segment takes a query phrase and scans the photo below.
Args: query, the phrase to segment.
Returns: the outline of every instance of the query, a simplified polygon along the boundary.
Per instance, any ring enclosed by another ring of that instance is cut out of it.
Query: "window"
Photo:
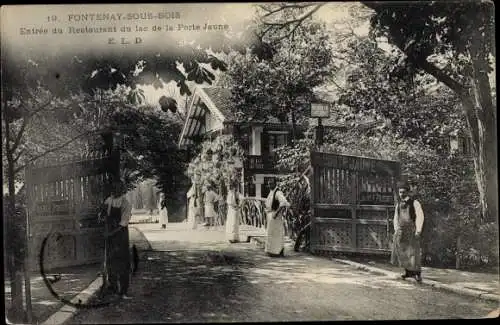
[[[458,138],[458,153],[465,156],[470,156],[472,153],[472,146],[471,139],[468,137],[461,136],[459,137]]]
[[[279,147],[281,147],[287,144],[287,134],[285,133],[269,133],[268,136],[269,149],[269,153],[271,156],[275,154],[275,149]]]
[[[239,142],[245,153],[246,154],[250,154],[251,142],[251,136],[247,133],[249,132],[243,132],[239,137]]]

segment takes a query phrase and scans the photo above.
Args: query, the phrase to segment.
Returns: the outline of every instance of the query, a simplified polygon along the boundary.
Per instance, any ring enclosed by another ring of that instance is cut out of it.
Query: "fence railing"
[[[242,203],[242,207],[240,217],[240,225],[247,225],[265,229],[267,226],[267,220],[265,210],[265,198],[251,197],[245,197]]]
[[[217,204],[217,214],[215,222],[215,226],[224,226],[226,221],[227,215],[228,206],[225,200],[219,200]]]
[[[268,155],[247,155],[244,164],[244,168],[247,170],[274,170],[276,166],[275,159],[272,157]]]
[[[246,225],[264,229],[266,229],[267,225],[267,216],[265,210],[265,198],[251,197],[244,197],[242,207],[240,218],[240,225]],[[293,227],[293,222],[295,217],[292,210],[289,207],[284,209],[280,209],[278,213],[282,215],[284,222],[285,232],[285,236],[291,237],[294,230]]]

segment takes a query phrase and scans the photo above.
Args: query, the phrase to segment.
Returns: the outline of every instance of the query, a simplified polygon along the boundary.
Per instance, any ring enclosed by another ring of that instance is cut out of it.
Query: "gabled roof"
[[[234,114],[235,108],[233,103],[231,99],[231,92],[229,89],[220,87],[207,87],[205,88],[200,88],[200,91],[204,92],[224,117],[224,121],[233,121],[235,118]]]
[[[230,89],[216,86],[206,87],[197,86],[193,92],[193,96],[189,105],[185,123],[179,139],[179,147],[190,142],[189,137],[205,131],[202,130],[204,117],[208,112],[221,122],[219,127],[223,127],[223,123],[235,122],[236,117],[234,113],[236,109],[232,98]],[[342,120],[337,119],[335,112],[332,112],[331,116],[322,120],[322,126],[336,128],[348,128],[349,124]],[[270,117],[264,121],[254,121],[250,123],[282,124],[276,117]],[[305,118],[304,126],[317,126],[317,118]],[[198,101],[204,102],[204,108],[197,105]],[[371,125],[372,121],[362,121],[361,124],[367,124]]]
[[[231,97],[231,93],[230,89],[221,87],[205,87],[200,89],[200,91],[204,92],[210,99],[214,105],[220,112],[224,117],[224,122],[233,122],[235,119],[235,113],[236,109]],[[333,117],[322,120],[324,126],[339,127],[345,126],[341,123],[340,123]],[[270,116],[264,123],[281,123],[277,118]],[[317,119],[315,118],[313,119],[308,119],[310,125],[317,125]]]

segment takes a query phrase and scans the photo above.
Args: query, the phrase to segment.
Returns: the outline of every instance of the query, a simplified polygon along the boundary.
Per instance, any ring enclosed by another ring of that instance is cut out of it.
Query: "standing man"
[[[124,299],[131,299],[127,294],[129,285],[130,275],[130,261],[129,238],[128,226],[131,216],[131,204],[126,200],[124,184],[120,181],[113,182],[111,196],[104,201],[107,206],[107,217],[106,221],[107,227],[107,249],[108,249],[106,265],[108,278],[109,288],[112,292],[118,294]]]
[[[405,271],[401,276],[404,280],[409,277],[414,277],[418,283],[422,281],[421,272],[421,254],[420,241],[422,229],[424,221],[424,214],[420,203],[416,200],[410,197],[409,193],[410,187],[405,181],[398,183],[398,191],[399,197],[396,205],[394,217],[394,244],[392,263],[398,263],[400,267],[403,267]]]
[[[267,220],[265,251],[270,257],[284,256],[284,237],[285,233],[283,215],[277,213],[279,208],[284,207],[290,207],[290,203],[286,199],[282,191],[278,189],[275,178],[273,178],[269,184],[271,190],[266,200],[265,205]]]

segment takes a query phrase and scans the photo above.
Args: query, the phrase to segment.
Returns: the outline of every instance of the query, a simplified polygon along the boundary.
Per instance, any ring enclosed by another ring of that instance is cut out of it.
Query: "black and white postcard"
[[[363,1],[359,2],[300,2],[29,5],[8,5],[1,7],[1,97],[5,319],[8,324],[38,324],[42,325],[307,321],[469,319],[499,317],[499,259],[495,16],[493,1],[414,2]]]

